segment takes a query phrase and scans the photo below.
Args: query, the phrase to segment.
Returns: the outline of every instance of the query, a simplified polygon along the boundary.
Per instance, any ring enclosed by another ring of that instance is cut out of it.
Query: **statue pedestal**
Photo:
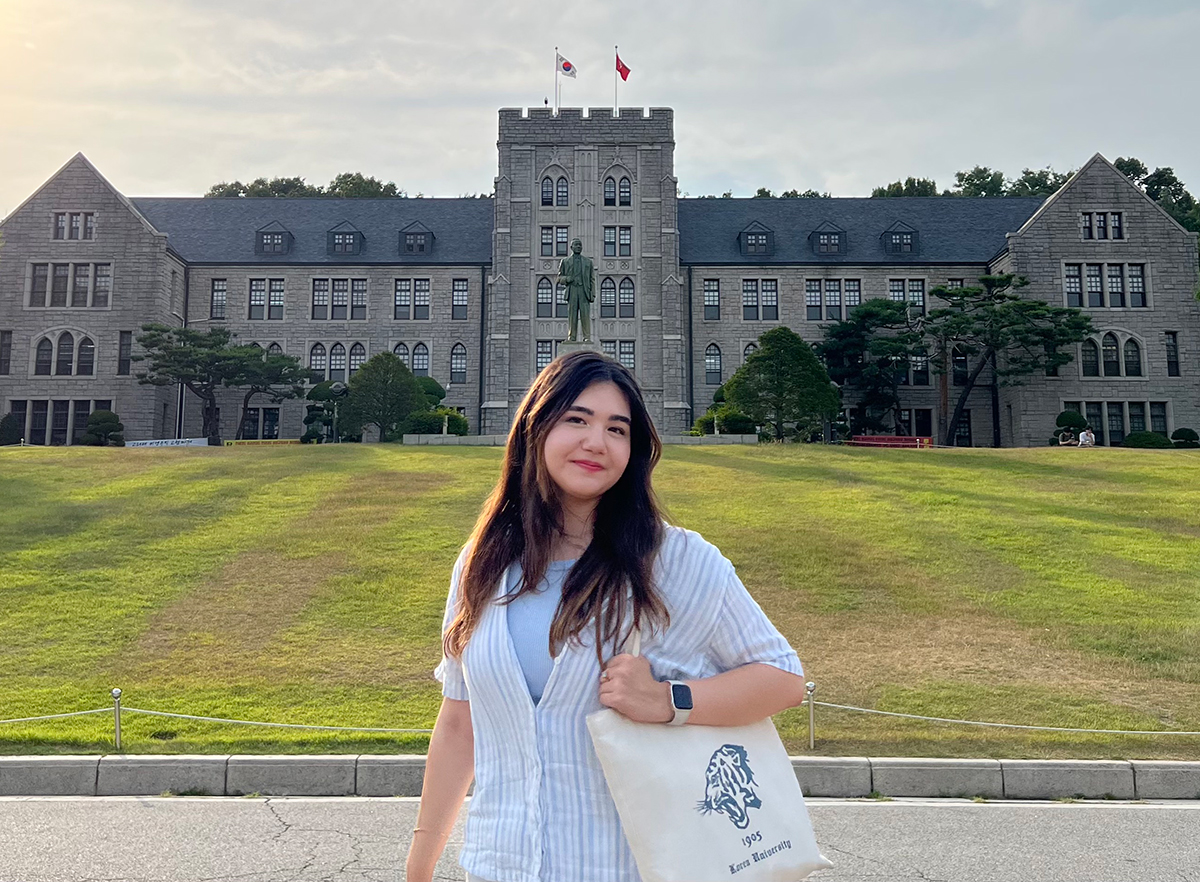
[[[602,349],[598,341],[582,342],[584,341],[559,341],[557,348],[557,353],[559,356],[582,350],[598,352],[602,352]]]

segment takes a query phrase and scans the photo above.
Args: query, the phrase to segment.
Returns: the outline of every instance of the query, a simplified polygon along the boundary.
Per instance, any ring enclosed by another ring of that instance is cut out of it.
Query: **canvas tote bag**
[[[818,869],[833,866],[818,849],[799,785],[784,747],[770,719],[741,727],[673,726],[636,723],[608,708],[590,714],[585,720],[643,882],[797,882]],[[640,654],[640,634],[634,632],[630,648],[632,655]]]

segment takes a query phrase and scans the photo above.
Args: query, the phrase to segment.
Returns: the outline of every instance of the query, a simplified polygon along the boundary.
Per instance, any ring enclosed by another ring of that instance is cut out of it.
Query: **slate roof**
[[[803,263],[816,264],[985,263],[1006,247],[1005,232],[1016,232],[1045,200],[1038,198],[897,197],[893,198],[750,198],[680,199],[677,205],[681,263],[710,265]],[[885,254],[881,240],[881,233],[899,223],[909,225],[919,232],[920,251],[916,254]],[[757,221],[774,233],[774,250],[772,255],[744,255],[739,251],[738,234]],[[827,223],[846,231],[846,252],[839,254],[814,255],[808,236]]]
[[[170,246],[189,263],[250,264],[278,263],[287,264],[490,264],[494,210],[492,198],[435,199],[431,198],[332,199],[324,198],[161,198],[131,198],[137,209],[161,232],[168,235]],[[255,231],[276,222],[295,237],[290,252],[282,255],[255,254]],[[327,253],[327,233],[345,222],[365,234],[362,249],[359,254],[333,255]],[[399,231],[418,222],[435,234],[435,246],[429,254],[400,254]]]

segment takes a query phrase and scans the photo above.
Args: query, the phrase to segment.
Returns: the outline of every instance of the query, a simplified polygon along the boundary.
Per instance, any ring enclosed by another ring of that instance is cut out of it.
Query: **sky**
[[[620,105],[675,108],[675,170],[681,193],[752,195],[758,187],[828,191],[837,196],[866,196],[875,187],[913,174],[952,187],[955,171],[985,164],[1015,177],[1024,168],[1076,169],[1097,151],[1110,158],[1135,155],[1151,167],[1171,166],[1194,193],[1200,194],[1200,124],[1194,56],[1200,37],[1200,3],[1188,0],[833,0],[689,0],[588,3],[343,0],[0,0],[0,217],[12,211],[76,152],[83,152],[118,189],[129,196],[201,195],[215,182],[289,175],[323,185],[340,172],[356,171],[395,183],[411,195],[456,196],[490,192],[496,171],[497,108],[539,106],[553,93],[555,47],[578,68],[577,80],[562,80],[562,106],[612,107],[615,44],[632,72],[620,90]]]

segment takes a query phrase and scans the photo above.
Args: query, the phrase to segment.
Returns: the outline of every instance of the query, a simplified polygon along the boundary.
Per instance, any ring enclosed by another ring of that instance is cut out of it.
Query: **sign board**
[[[207,438],[187,438],[185,439],[167,439],[136,441],[128,441],[124,444],[127,448],[146,447],[181,447],[208,446],[208,442]]]
[[[245,440],[225,440],[224,446],[245,445],[268,445],[297,444],[301,443],[299,439],[268,439],[262,440],[249,439]]]

